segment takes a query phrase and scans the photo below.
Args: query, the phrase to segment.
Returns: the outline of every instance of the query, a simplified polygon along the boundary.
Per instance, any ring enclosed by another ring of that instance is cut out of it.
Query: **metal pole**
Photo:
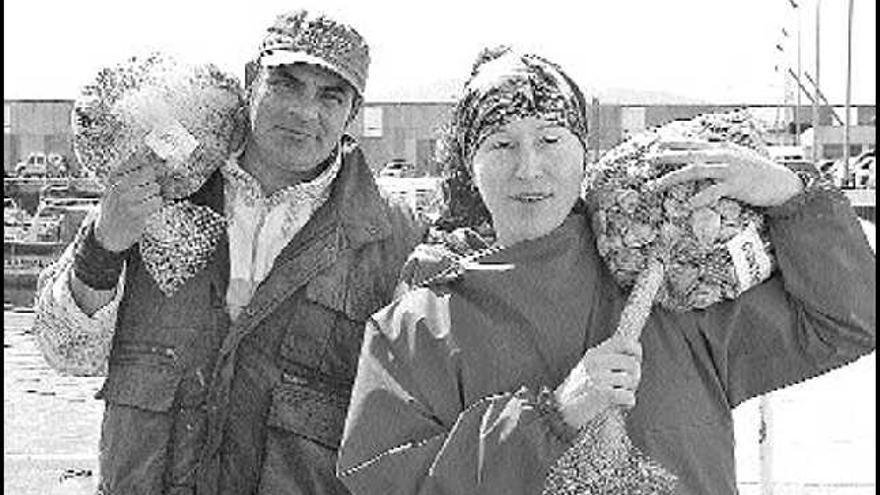
[[[823,104],[828,107],[832,107],[831,103],[819,89],[818,91],[819,101],[820,105]],[[830,112],[830,117],[834,119],[837,123],[839,125],[843,126],[844,122],[838,115],[836,112]],[[818,87],[809,74],[809,72],[804,72],[804,76],[808,82],[814,86],[814,89],[818,89]],[[808,95],[810,93],[804,93]]]
[[[805,95],[806,95],[812,105],[814,100],[809,91],[803,84],[794,72],[789,68],[789,73],[795,80],[798,85],[799,90]],[[808,74],[806,73],[803,75],[808,76]]]
[[[816,0],[815,9],[815,74],[814,95],[812,121],[813,132],[812,149],[811,157],[814,164],[818,162],[819,156],[818,152],[819,134],[819,103],[820,59],[820,10],[821,0]]]
[[[788,58],[789,41],[790,36],[786,28],[790,23],[788,18],[782,30],[783,39],[781,45],[783,54],[782,59],[783,70],[778,70],[782,75],[782,87],[783,95],[782,104],[778,113],[782,112],[782,118],[777,120],[783,124],[784,133],[783,131],[784,144],[789,144],[788,135],[792,134],[791,144],[796,144],[796,139],[793,138],[796,132],[792,127],[794,116],[796,116],[796,110],[794,102],[789,99],[790,96],[788,88],[789,83],[788,72],[790,65]],[[791,105],[792,114],[788,114],[788,105]],[[794,2],[791,6],[795,6]]]
[[[772,410],[769,393],[760,397],[759,408],[760,417],[759,434],[760,486],[760,491],[761,495],[773,495],[773,456],[772,433],[773,431]]]
[[[801,125],[799,116],[801,103],[801,92],[799,88],[795,90],[797,94],[796,99],[796,103],[794,115],[795,127],[795,145],[800,145],[800,139]],[[797,21],[797,75],[796,80],[799,81],[801,73],[801,31],[800,12],[795,6]]]
[[[847,63],[846,82],[845,105],[844,142],[844,153],[843,170],[844,184],[849,184],[850,135],[850,108],[851,94],[852,40],[853,0],[849,0],[848,5],[847,32]],[[855,187],[855,183],[850,185]]]
[[[785,119],[785,112],[787,101],[786,88],[787,74],[786,70],[787,66],[785,56],[785,52],[784,48],[785,42],[785,31],[783,27],[783,39],[776,45],[778,60],[775,69],[777,73],[782,75],[782,86],[781,84],[782,95],[781,104],[776,107],[774,125],[783,127],[782,123]]]

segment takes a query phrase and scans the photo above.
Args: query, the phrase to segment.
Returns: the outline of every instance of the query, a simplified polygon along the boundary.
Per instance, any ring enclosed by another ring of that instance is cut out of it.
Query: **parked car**
[[[377,176],[382,177],[400,178],[407,177],[411,174],[414,168],[411,164],[404,160],[400,159],[394,159],[394,160],[387,162],[379,172]]]
[[[93,187],[83,184],[73,184],[58,183],[54,184],[47,184],[40,189],[40,198],[54,197],[58,198],[63,197],[73,197],[100,198],[103,193],[102,189]]]
[[[30,152],[26,159],[17,163],[15,169],[15,176],[24,178],[31,177],[63,177],[67,176],[69,167],[67,158],[63,155],[58,153]]]
[[[47,156],[48,166],[48,175],[51,177],[66,177],[68,174],[68,165],[66,157],[57,153],[51,153]]]
[[[784,145],[775,145],[773,146],[768,146],[767,150],[773,160],[779,163],[786,164],[792,162],[800,162],[807,161],[806,154],[804,148],[800,146]]]
[[[438,218],[443,204],[442,179],[438,177],[418,177],[406,178],[385,176],[377,178],[376,184],[383,193],[391,197],[395,197],[409,205],[414,213],[430,222]]]
[[[15,172],[16,176],[25,178],[30,177],[45,177],[48,173],[48,160],[46,154],[41,152],[31,152],[26,159],[18,163],[15,168]]]
[[[820,175],[821,171],[813,162],[808,160],[804,160],[788,159],[789,160],[781,161],[780,163],[790,169],[797,172],[806,172],[813,175],[818,176]]]
[[[821,173],[839,187],[856,188],[876,188],[876,166],[874,149],[870,149],[855,157],[850,158],[848,170],[848,180],[844,182],[843,162],[843,158],[839,158],[834,160],[825,160],[819,163],[819,168]]]
[[[851,167],[851,172],[853,175],[853,183],[856,188],[865,188],[876,189],[876,169],[875,150],[871,149],[862,153],[855,158]]]

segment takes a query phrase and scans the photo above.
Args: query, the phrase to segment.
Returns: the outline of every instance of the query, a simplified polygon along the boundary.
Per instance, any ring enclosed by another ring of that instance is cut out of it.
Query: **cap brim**
[[[274,67],[299,63],[314,65],[327,69],[340,77],[350,84],[358,95],[363,96],[355,81],[337,66],[328,62],[325,59],[302,52],[280,49],[278,49],[259,57],[259,64],[264,67]]]

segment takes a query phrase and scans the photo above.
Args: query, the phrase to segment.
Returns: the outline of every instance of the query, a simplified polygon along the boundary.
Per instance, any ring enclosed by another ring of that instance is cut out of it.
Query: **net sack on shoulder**
[[[94,80],[84,86],[73,110],[74,150],[82,166],[106,186],[112,179],[114,170],[129,159],[155,162],[163,207],[149,218],[143,236],[138,245],[147,269],[163,293],[168,297],[206,265],[216,247],[225,227],[225,217],[206,206],[197,205],[185,199],[200,189],[211,175],[228,159],[242,131],[244,96],[238,80],[210,64],[190,64],[160,51],[132,57],[114,66],[101,69]]]
[[[699,310],[721,301],[734,298],[770,277],[776,266],[762,211],[738,201],[724,198],[708,206],[694,209],[690,206],[689,199],[713,183],[709,180],[691,181],[660,191],[652,191],[648,183],[685,164],[658,164],[646,158],[658,151],[662,143],[701,142],[735,143],[768,155],[758,126],[745,110],[705,114],[686,121],[677,121],[637,134],[603,155],[598,164],[588,168],[583,190],[600,254],[619,285],[630,292],[613,338],[638,339],[654,304],[673,311]],[[575,444],[552,467],[545,484],[544,494],[674,494],[676,475],[641,452],[633,445],[626,432],[623,410],[610,407],[581,430]]]

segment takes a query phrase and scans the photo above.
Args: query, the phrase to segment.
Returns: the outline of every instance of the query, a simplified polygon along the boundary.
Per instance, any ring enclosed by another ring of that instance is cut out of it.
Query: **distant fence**
[[[69,185],[75,188],[79,188],[89,190],[97,190],[101,187],[95,178],[73,177],[60,177],[56,178],[4,178],[4,188],[10,188],[13,190],[32,190],[37,191],[47,185]]]
[[[4,183],[4,198],[15,198],[20,207],[32,214],[36,212],[40,197],[40,193],[43,188],[50,185],[61,185],[68,186],[72,192],[80,191],[87,195],[93,195],[102,191],[102,186],[93,178],[5,178]]]
[[[379,187],[396,196],[402,197],[417,213],[424,213],[437,207],[442,195],[440,193],[440,179],[435,177],[409,178],[383,178],[376,179]],[[39,190],[48,185],[68,185],[72,189],[93,192],[102,190],[100,184],[93,178],[6,178],[4,182],[4,197],[18,198],[20,206],[33,214],[39,199]],[[850,200],[859,217],[876,223],[876,189],[847,189],[843,191]]]
[[[772,491],[773,495],[876,495],[876,484],[872,483],[840,483],[828,484],[806,483],[785,483],[782,482],[773,484]],[[762,495],[762,488],[759,482],[741,482],[737,483],[739,495]]]

